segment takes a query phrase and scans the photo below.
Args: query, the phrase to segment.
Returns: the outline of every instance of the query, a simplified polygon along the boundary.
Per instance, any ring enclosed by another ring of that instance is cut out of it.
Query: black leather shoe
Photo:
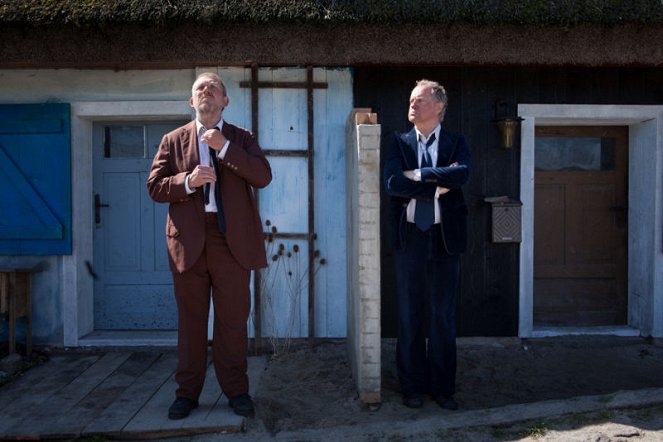
[[[229,399],[228,405],[233,409],[235,414],[246,417],[254,417],[255,413],[254,405],[251,397],[247,394],[240,394]]]
[[[199,404],[197,400],[192,400],[187,398],[181,397],[177,397],[173,403],[170,407],[168,413],[168,418],[173,420],[185,418],[190,414],[191,410],[197,408]]]
[[[458,408],[458,404],[452,397],[438,396],[435,400],[438,405],[442,408],[448,410],[457,410]]]
[[[421,408],[423,405],[423,399],[422,395],[416,394],[409,394],[403,396],[403,403],[406,407],[413,408]]]

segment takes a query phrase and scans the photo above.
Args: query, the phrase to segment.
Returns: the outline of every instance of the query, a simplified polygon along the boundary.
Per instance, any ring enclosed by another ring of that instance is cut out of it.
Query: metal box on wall
[[[512,200],[507,197],[492,197],[484,199],[491,204],[492,238],[492,242],[497,243],[521,243],[521,210],[522,204],[520,201]]]

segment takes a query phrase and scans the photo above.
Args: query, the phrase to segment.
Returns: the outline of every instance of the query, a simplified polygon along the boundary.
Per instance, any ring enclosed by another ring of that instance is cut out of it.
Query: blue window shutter
[[[63,255],[72,253],[71,162],[70,108],[68,104],[28,104],[22,105],[0,105],[0,184],[0,255]]]

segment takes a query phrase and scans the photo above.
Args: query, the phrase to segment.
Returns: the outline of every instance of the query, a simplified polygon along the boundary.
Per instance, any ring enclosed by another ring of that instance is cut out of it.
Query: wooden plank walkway
[[[29,370],[21,377],[0,388],[0,440],[68,439],[96,436],[145,439],[224,432],[239,432],[245,428],[245,420],[232,412],[220,390],[211,363],[208,369],[205,384],[199,400],[200,406],[185,419],[172,421],[167,418],[167,411],[174,398],[176,386],[174,375],[177,359],[175,351],[133,351],[127,350],[55,354],[44,364]],[[265,358],[253,357],[249,359],[250,394],[254,394],[265,366]]]

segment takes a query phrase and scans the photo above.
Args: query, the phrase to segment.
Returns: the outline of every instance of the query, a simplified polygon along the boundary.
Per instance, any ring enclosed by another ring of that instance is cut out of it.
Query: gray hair
[[[437,82],[425,79],[422,79],[416,82],[416,87],[421,87],[429,89],[431,91],[431,95],[436,102],[442,102],[444,106],[442,111],[440,114],[440,122],[444,121],[444,117],[447,109],[448,99],[445,88]]]

